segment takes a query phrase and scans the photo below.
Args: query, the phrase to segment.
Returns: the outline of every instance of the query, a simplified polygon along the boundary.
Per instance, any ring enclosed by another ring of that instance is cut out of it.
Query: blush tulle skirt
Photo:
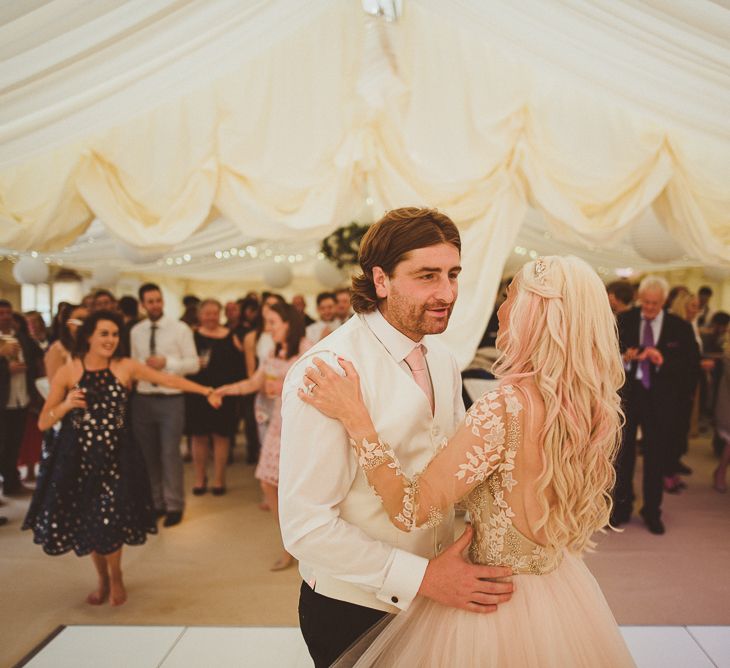
[[[509,668],[621,668],[635,665],[621,635],[614,617],[596,581],[580,557],[566,554],[559,567],[546,575],[515,575],[515,593],[510,601],[501,605],[496,613],[478,614],[445,607],[419,596],[406,611],[384,620],[366,634],[334,664],[338,668],[353,666],[454,668],[488,667]]]

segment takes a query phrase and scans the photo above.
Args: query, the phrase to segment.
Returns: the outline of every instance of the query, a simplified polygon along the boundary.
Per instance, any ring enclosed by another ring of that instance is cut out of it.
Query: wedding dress
[[[463,497],[475,532],[468,553],[472,563],[510,566],[514,573],[515,591],[511,600],[500,605],[495,613],[478,614],[444,606],[419,596],[406,611],[386,618],[374,627],[340,658],[334,666],[453,667],[545,668],[600,667],[614,668],[634,665],[612,613],[598,585],[579,555],[567,551],[551,552],[532,537],[526,517],[528,485],[519,481],[526,463],[519,450],[523,442],[523,408],[520,391],[509,385],[485,395],[469,409],[464,423],[450,442],[444,444],[421,474],[410,478],[404,474],[392,449],[384,443],[353,443],[360,465],[394,523],[405,532],[439,524],[443,510]]]

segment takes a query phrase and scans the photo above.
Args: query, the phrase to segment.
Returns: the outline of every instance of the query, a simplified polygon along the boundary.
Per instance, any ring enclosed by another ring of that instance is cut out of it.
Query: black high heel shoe
[[[193,495],[197,496],[201,496],[205,494],[208,490],[207,485],[207,478],[206,478],[203,485],[199,487],[193,487],[192,490]]]
[[[211,490],[212,494],[216,496],[221,496],[225,494],[227,490],[225,486],[220,486],[222,487],[212,487]]]

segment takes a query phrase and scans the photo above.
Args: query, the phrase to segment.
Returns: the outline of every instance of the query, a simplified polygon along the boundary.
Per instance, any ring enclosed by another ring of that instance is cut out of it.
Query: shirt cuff
[[[407,609],[417,594],[429,563],[427,559],[399,549],[394,549],[394,558],[389,570],[382,588],[376,595],[379,600],[403,610]]]

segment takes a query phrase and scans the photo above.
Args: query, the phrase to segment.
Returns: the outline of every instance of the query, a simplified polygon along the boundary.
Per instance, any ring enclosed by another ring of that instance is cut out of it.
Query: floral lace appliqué
[[[513,477],[514,463],[521,435],[520,414],[523,408],[512,386],[504,386],[500,390],[488,393],[468,413],[467,422],[472,428],[472,432],[481,437],[483,445],[475,446],[472,453],[467,454],[468,461],[460,466],[455,475],[461,480],[468,474],[467,482],[473,480],[483,481],[466,497],[466,506],[470,513],[475,530],[475,538],[470,547],[470,556],[473,562],[509,566],[516,572],[536,574],[545,573],[554,568],[555,560],[549,559],[548,551],[523,536],[513,525],[515,514],[506,499],[506,494],[511,493],[518,481]],[[504,402],[505,418],[496,412],[501,406],[500,399]]]

